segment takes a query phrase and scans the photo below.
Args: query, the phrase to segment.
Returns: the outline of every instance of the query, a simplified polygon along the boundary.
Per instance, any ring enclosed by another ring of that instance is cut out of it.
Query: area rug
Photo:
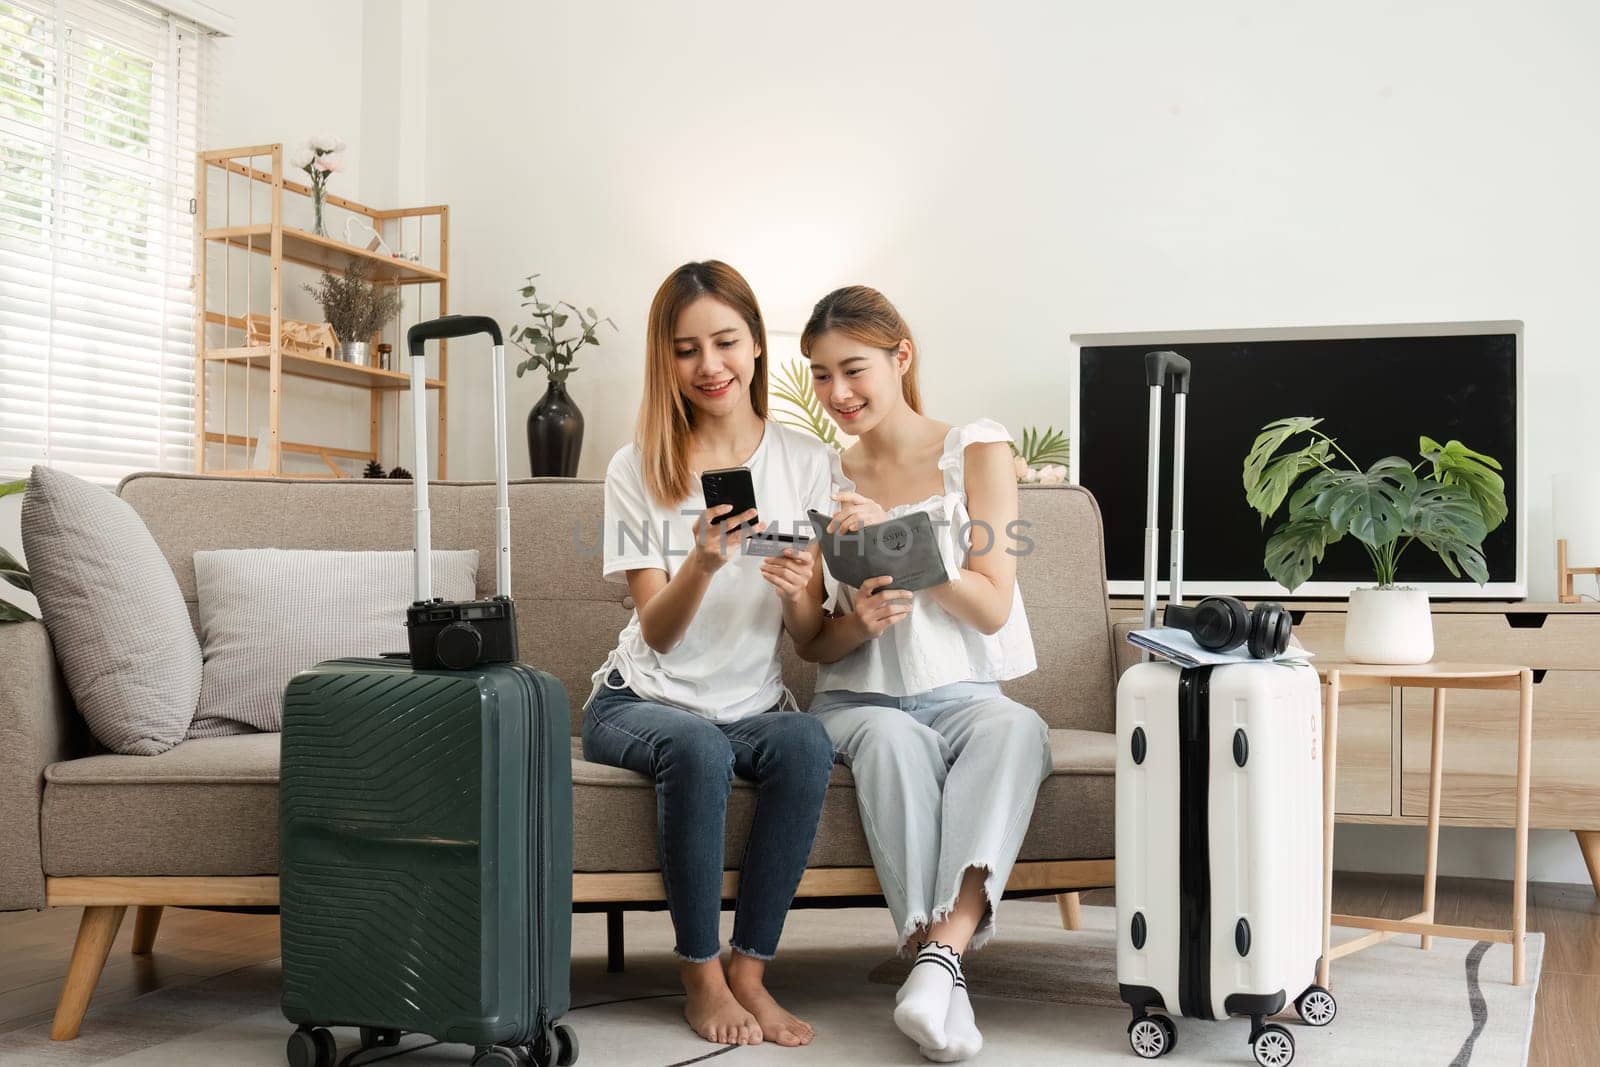
[[[604,918],[587,915],[575,919],[573,1009],[567,1020],[581,1037],[580,1064],[598,1067],[685,1067],[690,1063],[800,1065],[923,1064],[916,1050],[892,1028],[893,993],[906,964],[889,950],[890,923],[884,910],[798,910],[789,918],[782,955],[771,971],[771,987],[783,1002],[816,1026],[818,1039],[808,1048],[716,1048],[698,1040],[682,1021],[667,919],[658,913],[627,916],[628,968],[620,975],[604,974]],[[1297,1043],[1296,1064],[1336,1067],[1379,1064],[1510,1067],[1526,1064],[1544,937],[1532,934],[1527,945],[1528,982],[1510,987],[1508,946],[1435,938],[1431,952],[1420,952],[1415,938],[1400,938],[1337,962],[1332,976],[1340,1014],[1329,1027],[1317,1029],[1286,1020]],[[1084,908],[1084,930],[1062,932],[1054,903],[1008,902],[1001,911],[1001,938],[968,959],[969,984],[986,1045],[975,1062],[999,1065],[1130,1065],[1138,1061],[1127,1044],[1128,1012],[1116,997],[1112,908]],[[51,1044],[45,1025],[0,1036],[0,1062],[9,1067],[112,1064],[116,1067],[280,1067],[290,1028],[276,1009],[278,966],[271,962],[188,987],[164,990],[89,1015],[77,1042]],[[1245,1021],[1201,1022],[1179,1019],[1177,1048],[1163,1063],[1252,1065]],[[408,1037],[388,1067],[465,1067],[472,1050]],[[357,1045],[353,1031],[337,1031],[343,1056]],[[354,1063],[376,1062],[397,1050],[374,1051]]]

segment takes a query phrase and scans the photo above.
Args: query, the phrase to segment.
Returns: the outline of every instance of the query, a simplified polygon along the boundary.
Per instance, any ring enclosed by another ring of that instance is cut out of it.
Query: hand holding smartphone
[[[757,507],[753,481],[749,468],[740,466],[705,471],[700,475],[705,502],[708,509],[727,504],[732,509],[727,514],[711,520],[713,524],[721,524],[728,515],[737,515]],[[747,524],[753,526],[759,523],[759,516],[755,516]]]

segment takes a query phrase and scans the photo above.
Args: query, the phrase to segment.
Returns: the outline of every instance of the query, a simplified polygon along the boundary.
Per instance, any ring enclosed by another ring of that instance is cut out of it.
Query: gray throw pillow
[[[188,737],[209,737],[247,732],[281,730],[282,693],[295,674],[328,659],[407,651],[405,613],[415,596],[412,551],[361,552],[265,549],[197,551],[194,558],[204,671],[198,706]],[[432,552],[433,595],[449,600],[470,600],[475,596],[478,552],[466,550]]]
[[[201,685],[201,651],[181,592],[170,565],[134,508],[110,491],[48,467],[35,466],[20,511],[22,540],[41,614],[65,680],[80,713],[99,742],[115,753],[157,755],[183,740],[194,716]]]

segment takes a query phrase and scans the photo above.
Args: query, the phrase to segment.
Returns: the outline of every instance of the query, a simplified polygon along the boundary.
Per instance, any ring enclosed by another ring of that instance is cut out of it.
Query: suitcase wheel
[[[1336,1002],[1332,994],[1322,986],[1312,985],[1295,1002],[1296,1009],[1302,1020],[1312,1026],[1321,1027],[1333,1022],[1337,1012]]]
[[[1149,1059],[1157,1058],[1171,1051],[1175,1045],[1176,1029],[1170,1018],[1160,1015],[1138,1017],[1130,1024],[1128,1032],[1130,1045],[1134,1052],[1142,1058]]]
[[[1252,1037],[1251,1045],[1255,1060],[1262,1067],[1285,1067],[1293,1061],[1295,1053],[1295,1045],[1292,1036],[1287,1029],[1277,1024],[1267,1024],[1259,1029]]]
[[[289,1037],[286,1049],[286,1059],[289,1067],[335,1067],[337,1056],[337,1042],[326,1028],[311,1029],[298,1029]]]
[[[471,1062],[471,1067],[525,1067],[531,1060],[522,1050],[506,1047],[494,1046],[479,1052]]]
[[[565,1024],[557,1024],[554,1029],[556,1041],[557,1055],[556,1061],[557,1067],[572,1067],[577,1062],[579,1053],[579,1042],[576,1032],[569,1026]]]

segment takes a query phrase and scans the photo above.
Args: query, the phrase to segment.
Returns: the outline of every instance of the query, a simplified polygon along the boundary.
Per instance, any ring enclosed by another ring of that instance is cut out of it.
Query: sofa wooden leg
[[[62,1041],[76,1038],[93,993],[125,914],[126,906],[89,906],[84,909],[68,971],[51,1028],[51,1039]]]
[[[1597,896],[1600,896],[1600,831],[1574,831],[1585,860],[1592,884],[1595,889]]]
[[[136,955],[147,955],[152,952],[164,908],[158,904],[153,906],[141,906],[137,907],[135,927],[132,943],[132,953]]]
[[[1082,921],[1080,895],[1076,892],[1058,894],[1056,898],[1060,912],[1063,929],[1071,931],[1080,930]]]
[[[606,912],[607,940],[607,973],[621,973],[624,969],[624,928],[623,921],[624,913],[622,909],[611,909]]]

